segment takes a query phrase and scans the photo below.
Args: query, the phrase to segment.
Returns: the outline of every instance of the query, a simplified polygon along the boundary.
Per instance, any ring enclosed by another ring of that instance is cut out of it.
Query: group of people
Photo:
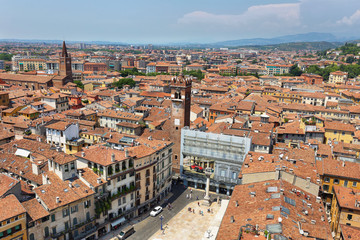
[[[189,207],[188,210],[191,214],[191,211],[194,215],[195,213],[195,208],[193,208]],[[199,211],[199,215],[204,216],[204,212],[200,209]],[[208,213],[213,213],[213,209],[209,208],[207,210]],[[199,206],[200,206],[199,202],[198,205]]]

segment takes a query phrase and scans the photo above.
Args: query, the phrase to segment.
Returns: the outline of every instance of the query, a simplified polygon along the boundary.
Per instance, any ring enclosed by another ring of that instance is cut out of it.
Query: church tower
[[[173,172],[179,172],[180,168],[180,155],[181,133],[181,129],[186,126],[190,126],[190,117],[191,99],[191,95],[192,79],[189,77],[185,77],[181,75],[172,79],[170,84],[171,92],[171,99],[172,103],[171,108],[171,124],[172,126],[170,130],[170,140],[174,143],[173,148]]]
[[[61,76],[65,76],[72,79],[71,59],[71,56],[67,52],[65,41],[63,41],[63,43],[62,52],[60,56],[59,69],[59,75]]]
[[[53,85],[54,87],[59,88],[60,88],[66,85],[67,83],[72,82],[73,82],[72,71],[71,62],[71,58],[70,54],[67,53],[66,44],[65,46],[65,41],[63,41],[63,45],[61,54],[59,60],[59,71],[57,76],[56,76],[52,79]]]

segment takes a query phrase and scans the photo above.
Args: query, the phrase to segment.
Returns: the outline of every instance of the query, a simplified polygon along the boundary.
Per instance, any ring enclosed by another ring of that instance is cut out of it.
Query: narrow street
[[[178,213],[189,203],[197,200],[197,196],[199,199],[203,199],[204,195],[204,190],[197,190],[192,188],[192,199],[187,199],[185,195],[190,195],[190,188],[186,188],[181,184],[177,185],[173,185],[173,189],[172,191],[162,203],[163,210],[160,214],[155,217],[151,217],[148,212],[137,218],[133,219],[130,223],[134,225],[135,233],[131,235],[128,239],[131,240],[145,240],[149,238],[154,234],[160,229],[161,223],[160,216],[163,215],[163,226]],[[118,234],[121,230],[117,230],[101,238],[102,239],[110,239]],[[210,194],[211,199],[214,200],[217,198],[217,194],[211,193]],[[166,207],[168,202],[172,204],[172,210],[170,210]],[[227,195],[218,195],[223,198],[227,198]]]

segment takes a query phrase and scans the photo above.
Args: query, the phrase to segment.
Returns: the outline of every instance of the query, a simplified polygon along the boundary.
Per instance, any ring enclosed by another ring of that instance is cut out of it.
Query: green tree
[[[189,75],[195,77],[199,80],[202,80],[204,78],[204,74],[200,71],[202,70],[195,70],[189,71],[183,70],[183,75]]]
[[[82,89],[84,89],[84,83],[83,85],[82,81],[78,80],[75,80],[74,82],[77,86],[78,87]]]
[[[355,62],[355,58],[352,56],[346,58],[346,63],[350,63],[350,64],[354,62]]]
[[[293,76],[299,76],[303,73],[300,69],[297,64],[293,64],[295,65],[292,65],[289,71],[289,73]]]
[[[134,67],[135,68],[129,69],[128,69],[120,71],[120,75],[123,77],[125,77],[135,75],[135,76],[140,75],[146,75],[143,73],[138,71],[138,69]]]
[[[11,61],[11,59],[13,55],[11,54],[4,53],[0,53],[0,60]]]
[[[115,87],[119,88],[123,88],[124,85],[131,85],[129,86],[134,87],[136,84],[134,80],[130,78],[122,78],[124,79],[119,79],[119,81],[114,82],[112,85]]]

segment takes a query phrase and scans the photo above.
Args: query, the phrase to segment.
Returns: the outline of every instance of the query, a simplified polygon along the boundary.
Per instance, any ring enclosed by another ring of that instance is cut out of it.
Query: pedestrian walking
[[[190,192],[190,199],[192,199],[192,194]]]
[[[193,208],[193,214],[195,214],[195,210]]]
[[[199,200],[199,197],[197,195],[196,200]]]
[[[198,201],[198,206],[200,206],[200,203]]]
[[[188,193],[186,196],[187,200],[189,197]]]
[[[192,193],[192,189],[190,189],[191,194]]]

